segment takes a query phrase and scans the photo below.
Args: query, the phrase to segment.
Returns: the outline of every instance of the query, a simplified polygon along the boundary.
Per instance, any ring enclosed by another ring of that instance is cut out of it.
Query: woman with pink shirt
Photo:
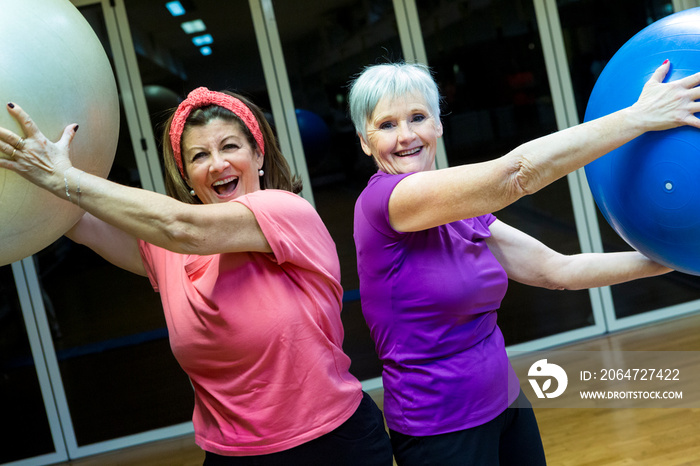
[[[193,384],[195,399],[193,419],[197,444],[206,451],[205,465],[358,465],[392,465],[392,453],[381,412],[348,369],[351,361],[342,350],[343,330],[340,317],[342,298],[339,261],[334,243],[313,206],[296,194],[302,189],[279,150],[272,131],[259,108],[241,96],[199,88],[191,92],[168,120],[163,137],[168,196],[120,185],[72,167],[68,151],[78,125],[67,126],[59,142],[50,143],[20,106],[8,103],[8,111],[21,125],[23,136],[0,128],[0,168],[12,170],[39,186],[87,211],[66,236],[87,246],[117,266],[148,278],[161,297],[173,353]]]

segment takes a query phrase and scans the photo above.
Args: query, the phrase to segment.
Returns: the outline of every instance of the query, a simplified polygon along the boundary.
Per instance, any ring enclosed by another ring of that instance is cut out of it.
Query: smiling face
[[[442,136],[443,129],[441,123],[435,119],[429,110],[424,98],[418,94],[411,94],[404,97],[395,99],[384,98],[379,101],[366,125],[367,141],[360,137],[363,150],[367,155],[372,155],[375,161],[381,170],[390,174],[398,174],[430,170],[434,168],[438,137]]]
[[[252,146],[238,123],[217,118],[202,126],[189,126],[182,135],[182,155],[188,185],[194,190],[197,197],[205,204],[226,202],[241,196],[261,189],[258,171],[263,165],[263,157],[257,148]]]

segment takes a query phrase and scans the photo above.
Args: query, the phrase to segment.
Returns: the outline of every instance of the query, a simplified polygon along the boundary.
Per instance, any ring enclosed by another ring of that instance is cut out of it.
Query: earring
[[[195,196],[195,192],[192,188],[192,190],[190,190],[189,194],[194,197]]]
[[[264,174],[264,170],[260,169],[258,172],[258,173],[261,178]]]

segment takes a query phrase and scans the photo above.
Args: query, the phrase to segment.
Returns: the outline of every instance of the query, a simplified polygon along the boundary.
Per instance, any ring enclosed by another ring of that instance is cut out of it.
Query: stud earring
[[[195,196],[195,192],[194,190],[190,190],[190,195],[194,197]]]
[[[264,170],[260,169],[258,172],[258,173],[261,178],[264,174]]]

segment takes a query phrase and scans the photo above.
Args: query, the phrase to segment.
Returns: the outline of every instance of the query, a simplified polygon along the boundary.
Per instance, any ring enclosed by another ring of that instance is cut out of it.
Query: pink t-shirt
[[[219,454],[236,456],[268,454],[288,449],[324,435],[339,426],[353,414],[362,399],[361,383],[349,373],[350,359],[342,350],[343,329],[340,317],[342,293],[339,262],[334,242],[313,207],[301,197],[285,191],[261,190],[236,199],[252,211],[272,249],[272,254],[247,252],[199,256],[177,254],[141,241],[141,253],[154,289],[160,292],[173,353],[192,381],[196,398],[193,419],[197,444],[205,450]],[[237,234],[233,225],[230,234]]]

